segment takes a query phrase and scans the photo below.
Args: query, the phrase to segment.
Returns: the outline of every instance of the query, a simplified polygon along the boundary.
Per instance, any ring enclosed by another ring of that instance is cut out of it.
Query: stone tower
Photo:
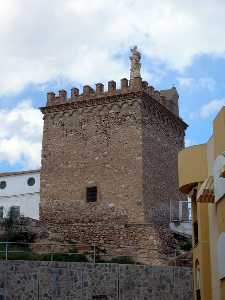
[[[132,51],[130,81],[122,78],[119,90],[114,81],[109,81],[106,92],[102,83],[98,83],[95,90],[89,86],[84,86],[81,95],[77,88],[73,88],[69,99],[65,90],[60,90],[58,96],[51,92],[47,96],[47,106],[41,108],[44,118],[44,123],[41,176],[41,218],[52,230],[62,234],[65,239],[73,239],[84,242],[93,242],[113,253],[124,254],[130,253],[140,257],[147,254],[157,259],[157,255],[152,249],[158,246],[162,249],[165,238],[160,232],[161,228],[168,229],[170,200],[177,202],[183,197],[178,190],[177,167],[177,153],[184,145],[184,133],[187,126],[179,117],[178,106],[178,94],[175,88],[158,92],[142,79],[140,73],[140,62],[141,56],[136,47]]]

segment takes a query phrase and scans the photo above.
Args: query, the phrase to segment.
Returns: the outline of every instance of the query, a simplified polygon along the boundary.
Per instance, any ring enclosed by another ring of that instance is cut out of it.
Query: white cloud
[[[24,169],[29,169],[41,167],[40,166],[41,148],[42,130],[43,123],[40,111],[32,106],[31,102],[28,100],[24,100],[19,105],[12,109],[4,109],[0,110],[0,125],[1,123],[0,132],[0,163],[5,161],[12,165],[18,163],[22,165]]]
[[[138,44],[146,57],[166,63],[171,68],[182,69],[191,63],[193,57],[203,54],[224,55],[225,49],[225,39],[223,39],[225,23],[225,1],[217,0],[182,1],[178,0],[157,1],[149,0],[125,0],[121,1],[107,0],[48,0],[0,0],[1,9],[0,14],[0,92],[17,91],[30,82],[39,84],[61,75],[83,83],[95,82],[101,80],[118,79],[128,74],[128,68],[127,53],[128,47],[134,44]]]
[[[194,86],[195,84],[195,79],[191,77],[180,77],[178,78],[177,78],[179,85],[184,88],[190,88]]]
[[[199,112],[195,112],[197,111],[193,112],[189,112],[188,115],[191,120],[195,119],[195,118],[199,117]]]
[[[204,77],[206,78],[200,78],[199,80],[199,84],[200,88],[206,89],[210,91],[213,91],[215,89],[216,83],[215,79],[208,77]]]
[[[206,77],[195,78],[191,77],[178,77],[177,79],[180,86],[191,90],[198,88],[203,89],[208,89],[206,90],[212,91],[215,89],[216,83],[215,79],[214,78]]]
[[[200,117],[204,119],[205,119],[214,114],[218,112],[225,104],[225,98],[221,98],[223,99],[215,99],[210,101],[206,104],[201,107],[200,112]]]

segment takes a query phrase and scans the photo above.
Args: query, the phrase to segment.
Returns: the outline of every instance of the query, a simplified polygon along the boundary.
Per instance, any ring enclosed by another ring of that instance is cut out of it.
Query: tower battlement
[[[175,87],[170,89],[161,91],[155,90],[153,86],[149,85],[147,81],[144,81],[139,77],[129,81],[126,77],[121,79],[119,88],[117,88],[116,82],[112,80],[108,81],[107,91],[104,88],[104,83],[98,83],[95,85],[95,89],[88,85],[83,86],[83,90],[81,94],[78,88],[75,87],[71,89],[71,93],[69,97],[67,97],[67,92],[63,89],[59,91],[57,96],[54,92],[47,92],[47,106],[53,106],[61,104],[69,103],[73,102],[86,101],[92,99],[108,97],[112,96],[128,94],[128,93],[141,91],[152,98],[157,101],[164,106],[173,113],[178,116],[179,115],[178,108],[178,100],[179,96]]]

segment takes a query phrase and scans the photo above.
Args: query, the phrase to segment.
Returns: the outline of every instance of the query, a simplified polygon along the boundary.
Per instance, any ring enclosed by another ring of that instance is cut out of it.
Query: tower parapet
[[[75,87],[71,89],[71,93],[70,97],[67,97],[67,92],[64,90],[60,90],[58,96],[53,92],[47,92],[47,106],[55,106],[67,103],[83,101],[87,101],[91,99],[97,99],[108,97],[112,97],[121,95],[130,94],[136,92],[143,92],[145,95],[150,97],[165,107],[171,112],[177,116],[179,115],[178,104],[179,95],[178,94],[176,88],[173,88],[166,90],[159,91],[154,89],[154,87],[150,86],[147,81],[144,81],[140,78],[137,77],[130,81],[126,78],[122,78],[120,82],[120,86],[118,89],[115,81],[111,80],[108,83],[108,89],[104,90],[104,83],[97,83],[95,89],[88,85],[83,86],[83,91],[80,95],[79,89]]]
[[[97,83],[95,89],[88,85],[83,86],[83,93],[79,94],[79,89],[75,87],[71,89],[71,96],[67,99],[67,93],[64,89],[60,90],[58,95],[52,92],[47,93],[47,106],[53,106],[67,103],[68,102],[74,102],[87,101],[91,99],[95,99],[109,97],[113,97],[132,93],[137,92],[143,92],[145,95],[150,97],[162,105],[171,112],[177,116],[179,116],[178,102],[179,96],[175,87],[170,88],[172,89],[158,91],[154,89],[154,87],[150,86],[147,81],[142,80],[140,71],[141,65],[140,61],[141,59],[141,55],[136,46],[131,50],[132,55],[130,57],[131,64],[130,75],[130,81],[126,78],[122,78],[120,81],[120,86],[118,89],[114,80],[110,80],[108,83],[108,90],[104,90],[104,83]]]
[[[171,89],[163,90],[160,91],[160,94],[163,99],[163,103],[168,109],[169,110],[175,114],[175,115],[179,115],[179,104],[178,106],[179,95],[177,91],[176,87],[173,86]]]

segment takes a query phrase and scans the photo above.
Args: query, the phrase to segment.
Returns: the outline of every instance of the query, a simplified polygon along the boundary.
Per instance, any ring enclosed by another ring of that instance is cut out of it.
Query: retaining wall
[[[147,300],[151,299],[158,300],[188,300],[192,299],[192,272],[191,268],[179,267],[150,267],[135,265],[101,264],[48,262],[9,261],[7,262],[0,262],[0,300],[35,300],[39,299],[44,300],[75,300],[79,299],[86,300],[99,299],[106,300]]]

